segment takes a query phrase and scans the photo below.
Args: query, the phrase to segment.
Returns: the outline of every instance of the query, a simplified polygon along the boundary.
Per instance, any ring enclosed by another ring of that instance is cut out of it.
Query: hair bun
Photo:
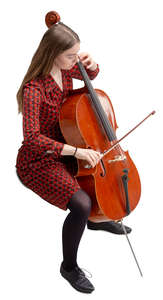
[[[59,22],[60,20],[60,16],[57,12],[53,11],[51,11],[47,13],[45,17],[45,22],[48,28],[49,28],[53,25]]]

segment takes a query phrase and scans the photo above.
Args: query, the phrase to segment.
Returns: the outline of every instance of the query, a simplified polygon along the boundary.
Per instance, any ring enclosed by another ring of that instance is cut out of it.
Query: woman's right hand
[[[77,150],[75,156],[78,159],[86,160],[91,166],[93,168],[98,164],[102,156],[100,153],[100,152],[95,151],[91,149],[89,149],[77,148]]]

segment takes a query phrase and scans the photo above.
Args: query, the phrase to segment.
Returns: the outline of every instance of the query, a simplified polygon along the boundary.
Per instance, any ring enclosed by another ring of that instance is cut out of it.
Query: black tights
[[[68,271],[72,270],[76,265],[77,267],[77,253],[79,244],[89,216],[90,215],[91,207],[91,200],[87,193],[81,189],[80,189],[73,195],[69,202],[67,207],[69,208],[70,212],[66,218],[63,225],[62,235],[63,251],[63,267]]]

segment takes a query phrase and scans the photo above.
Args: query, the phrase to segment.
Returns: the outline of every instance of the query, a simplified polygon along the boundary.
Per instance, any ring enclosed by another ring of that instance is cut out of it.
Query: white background
[[[62,243],[61,238],[63,221],[68,213],[51,205],[21,184],[15,174],[15,167],[17,152],[23,140],[22,129],[22,116],[17,113],[16,93],[26,72],[32,57],[44,33],[47,29],[44,21],[45,14],[52,9],[59,12],[62,21],[73,29],[79,34],[81,41],[81,50],[89,52],[100,65],[100,73],[93,83],[94,87],[102,89],[110,96],[113,104],[119,128],[116,133],[119,138],[140,121],[154,109],[157,113],[149,119],[127,138],[121,145],[123,149],[128,149],[131,156],[138,169],[142,185],[142,194],[139,204],[129,217],[124,220],[125,224],[131,226],[133,230],[129,237],[133,246],[144,275],[141,279],[125,237],[103,232],[95,232],[86,229],[82,238],[78,255],[79,266],[88,269],[93,275],[92,282],[96,289],[89,297],[96,299],[103,297],[110,299],[146,299],[151,298],[159,300],[163,298],[162,283],[163,270],[162,223],[163,200],[162,193],[162,130],[163,90],[162,86],[163,64],[163,55],[162,36],[163,20],[162,1],[156,0],[141,0],[79,1],[71,0],[49,1],[4,1],[0,10],[1,32],[1,82],[1,199],[0,220],[1,235],[0,262],[1,284],[0,295],[3,300],[10,299],[25,300],[29,299],[50,300],[65,296],[74,299],[82,299],[87,296],[76,291],[60,276],[59,269],[62,258]],[[83,86],[80,81],[76,86]]]

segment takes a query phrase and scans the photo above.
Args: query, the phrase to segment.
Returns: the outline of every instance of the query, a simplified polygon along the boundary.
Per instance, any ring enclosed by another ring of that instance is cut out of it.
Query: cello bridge
[[[115,156],[115,158],[111,160],[108,160],[108,163],[114,163],[112,162],[122,161],[126,160],[126,156],[124,155],[119,155]]]

